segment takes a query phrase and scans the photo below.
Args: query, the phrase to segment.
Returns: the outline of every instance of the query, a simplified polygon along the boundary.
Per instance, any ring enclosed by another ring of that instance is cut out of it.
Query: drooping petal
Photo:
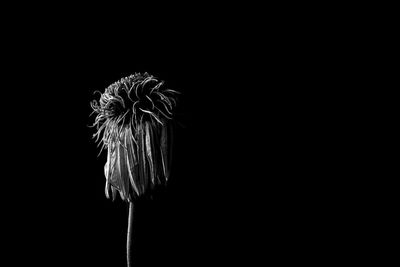
[[[106,180],[105,193],[107,198],[109,198],[109,194],[110,186],[112,187],[110,183],[113,170],[114,170],[115,155],[114,154],[114,146],[113,142],[109,142],[107,147],[107,161],[104,167],[105,176]]]
[[[161,132],[161,136],[160,143],[161,153],[162,163],[164,175],[166,180],[168,180],[169,176],[169,172],[168,163],[169,162],[168,157],[168,138],[167,127],[165,126],[163,126]]]
[[[137,186],[138,180],[138,173],[137,168],[138,164],[136,156],[136,152],[135,143],[133,142],[133,138],[134,138],[132,134],[131,128],[127,128],[127,133],[125,137],[125,146],[127,149],[127,161],[129,177],[132,186],[134,191],[137,195],[140,195],[140,193]]]
[[[114,139],[112,145],[113,149],[114,148],[111,154],[111,165],[112,170],[109,181],[111,184],[113,186],[118,190],[120,191],[122,186],[121,183],[121,174],[119,160],[119,145],[117,145],[117,141],[118,140]]]
[[[106,165],[105,163],[104,168],[104,173],[106,181],[105,188],[105,194],[108,199],[109,197],[109,189],[110,185],[108,181],[109,173],[109,167],[110,163],[109,165],[110,159],[110,149],[108,149],[108,153]]]
[[[116,195],[117,191],[115,187],[112,186],[111,188],[112,192],[112,199],[114,202]]]
[[[147,186],[146,175],[145,169],[146,167],[144,147],[144,143],[143,126],[140,124],[138,124],[138,156],[139,178],[141,191],[144,192]]]
[[[152,152],[151,142],[150,129],[149,122],[146,122],[145,129],[145,138],[146,152],[149,166],[150,170],[150,175],[152,184],[154,184],[154,170]]]
[[[163,171],[161,155],[160,144],[160,138],[161,134],[160,132],[161,128],[159,124],[153,123],[152,123],[149,128],[150,136],[150,144],[152,152],[153,167],[153,171],[155,176],[155,183],[161,183],[161,177],[163,177]]]
[[[121,137],[118,143],[117,142],[118,156],[117,163],[120,171],[120,175],[121,181],[120,180],[121,189],[122,193],[126,199],[129,199],[129,187],[130,181],[128,168],[127,159],[127,150],[122,143],[122,140],[126,139],[125,138],[125,136],[126,132],[124,128],[121,132]]]

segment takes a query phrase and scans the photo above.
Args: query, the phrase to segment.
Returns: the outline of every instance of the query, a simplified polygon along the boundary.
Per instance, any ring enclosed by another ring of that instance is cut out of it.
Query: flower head
[[[107,87],[100,97],[99,101],[93,100],[91,104],[93,112],[97,114],[93,125],[97,130],[93,136],[102,148],[107,150],[107,161],[104,167],[104,171],[106,179],[105,194],[109,199],[110,189],[114,200],[117,190],[122,199],[131,202],[134,198],[143,194],[150,186],[168,181],[172,137],[170,121],[173,115],[173,109],[176,104],[176,98],[177,91],[165,88],[164,82],[147,73],[142,74],[138,73],[123,78]]]

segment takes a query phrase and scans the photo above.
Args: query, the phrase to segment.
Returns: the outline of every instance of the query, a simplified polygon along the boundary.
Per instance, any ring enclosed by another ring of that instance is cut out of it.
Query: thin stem
[[[127,238],[127,265],[128,267],[132,267],[131,254],[132,233],[133,217],[133,202],[129,202],[129,215],[128,219]]]

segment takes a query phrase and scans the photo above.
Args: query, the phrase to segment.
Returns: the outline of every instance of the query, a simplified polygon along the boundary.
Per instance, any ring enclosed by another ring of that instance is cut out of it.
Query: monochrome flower
[[[164,82],[147,73],[142,74],[138,73],[123,78],[107,87],[100,97],[99,101],[92,101],[91,106],[96,116],[93,126],[98,130],[93,136],[101,147],[101,152],[104,148],[107,152],[107,161],[104,167],[104,172],[106,180],[105,193],[108,199],[111,191],[112,199],[115,199],[117,190],[122,199],[129,202],[146,192],[148,188],[167,181],[169,177],[171,154],[172,128],[170,122],[173,116],[173,110],[176,105],[176,96],[178,92],[165,87]]]

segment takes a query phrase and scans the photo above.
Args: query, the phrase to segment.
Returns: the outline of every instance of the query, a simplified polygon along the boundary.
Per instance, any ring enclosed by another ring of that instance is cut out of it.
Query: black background
[[[316,139],[323,129],[309,133],[309,107],[304,100],[308,94],[298,86],[310,86],[299,69],[306,68],[305,62],[293,48],[291,39],[283,38],[288,34],[273,27],[263,31],[251,31],[251,27],[240,28],[241,24],[183,28],[172,27],[143,29],[134,25],[125,29],[106,28],[107,24],[63,25],[52,28],[49,20],[39,24],[27,25],[23,34],[14,30],[15,39],[6,50],[9,88],[14,96],[7,98],[10,103],[4,120],[11,135],[6,142],[12,149],[6,163],[14,175],[5,181],[7,190],[5,196],[11,235],[8,247],[17,252],[11,255],[16,262],[37,263],[42,266],[125,266],[127,204],[118,199],[114,202],[105,198],[103,169],[106,158],[104,154],[97,157],[99,151],[92,139],[93,129],[88,127],[92,123],[90,101],[98,97],[93,91],[102,90],[117,80],[136,72],[147,72],[165,81],[167,86],[182,93],[177,107],[174,155],[170,184],[135,202],[133,232],[133,266],[187,266],[217,264],[252,265],[260,259],[270,262],[313,260],[315,253],[325,252],[320,246],[327,234],[322,227],[329,218],[313,216],[322,209],[309,192],[323,195],[328,189],[323,186],[316,192],[312,190],[317,184],[310,177],[318,174],[317,162],[306,160],[310,153],[320,154],[308,147],[307,138]]]
[[[13,239],[15,249],[24,249],[24,262],[37,262],[45,266],[57,266],[54,261],[70,266],[126,266],[126,254],[127,204],[118,199],[114,202],[105,198],[103,168],[106,160],[105,153],[97,157],[99,151],[92,137],[94,130],[88,127],[95,117],[88,118],[91,111],[89,102],[99,96],[93,94],[95,90],[103,91],[108,85],[121,78],[136,72],[148,72],[165,81],[168,86],[181,92],[177,109],[173,166],[171,180],[167,187],[159,189],[135,203],[135,216],[133,228],[133,261],[136,266],[151,266],[164,265],[185,266],[243,260],[253,235],[250,227],[257,222],[249,217],[254,206],[248,203],[249,190],[256,186],[254,175],[247,164],[257,164],[248,159],[254,152],[244,151],[247,146],[256,146],[252,132],[255,127],[250,116],[253,111],[247,109],[245,93],[251,88],[240,88],[239,83],[246,83],[248,72],[224,47],[215,46],[213,51],[196,46],[197,51],[191,51],[190,46],[174,47],[164,45],[162,39],[154,46],[134,46],[135,38],[128,46],[104,45],[99,46],[97,42],[113,42],[108,39],[98,41],[77,38],[72,40],[56,35],[54,39],[46,37],[19,54],[27,73],[17,81],[26,84],[21,106],[25,105],[24,132],[19,135],[27,144],[22,144],[25,158],[29,158],[28,164],[13,163],[24,174],[17,176],[25,181],[12,181],[20,191],[21,198],[15,199],[14,219],[18,222],[18,236],[22,236],[23,244],[21,248],[20,239]]]

